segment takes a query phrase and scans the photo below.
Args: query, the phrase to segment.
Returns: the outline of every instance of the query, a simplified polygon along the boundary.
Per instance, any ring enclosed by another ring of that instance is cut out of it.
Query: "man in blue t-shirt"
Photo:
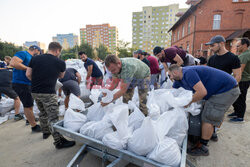
[[[87,82],[87,86],[89,86],[90,90],[92,89],[93,85],[102,85],[103,77],[103,75],[101,71],[97,65],[92,59],[88,58],[85,52],[79,52],[80,59],[84,62],[84,66],[87,72],[86,80]]]
[[[21,51],[17,52],[11,60],[10,65],[11,66],[13,67],[12,86],[15,91],[18,95],[23,105],[24,109],[24,113],[27,119],[26,123],[31,125],[33,133],[34,132],[41,132],[41,130],[40,126],[36,124],[34,115],[33,110],[33,99],[31,95],[31,81],[27,78],[25,74],[32,56],[36,56],[36,55],[40,54],[41,49],[37,46],[33,45],[29,47],[28,51]]]
[[[172,65],[169,69],[170,78],[175,80],[173,87],[176,88],[182,87],[187,90],[190,90],[194,92],[192,100],[186,107],[192,103],[204,99],[205,101],[204,107],[202,113],[202,128],[201,137],[200,141],[197,146],[189,151],[187,152],[191,155],[198,156],[202,155],[205,156],[209,155],[208,149],[206,146],[214,131],[214,126],[219,127],[223,120],[224,114],[237,98],[239,96],[240,92],[237,82],[232,76],[223,71],[213,68],[205,66],[196,66],[184,67],[182,68],[177,65]]]

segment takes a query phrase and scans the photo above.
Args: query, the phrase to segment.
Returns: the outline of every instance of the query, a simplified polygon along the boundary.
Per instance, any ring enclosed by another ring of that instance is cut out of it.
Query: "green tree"
[[[78,52],[83,51],[84,51],[89,58],[94,59],[96,58],[94,57],[96,57],[94,53],[94,48],[93,50],[92,46],[87,43],[82,43],[78,48]]]
[[[122,58],[125,57],[132,57],[132,53],[131,51],[133,50],[129,47],[130,43],[129,42],[119,41],[118,40],[118,45],[117,49],[118,53],[118,57]]]
[[[3,42],[0,40],[0,59],[3,60],[4,60],[5,55],[6,56],[10,56],[13,57],[16,52],[21,51],[24,49],[20,46],[15,46],[13,43]]]
[[[107,46],[106,46],[102,44],[101,43],[97,49],[96,47],[97,57],[100,58],[102,60],[104,60],[107,55],[110,54],[110,53]]]

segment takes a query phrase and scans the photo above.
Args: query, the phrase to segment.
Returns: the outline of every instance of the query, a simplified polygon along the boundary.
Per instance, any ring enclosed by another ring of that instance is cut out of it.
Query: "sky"
[[[112,26],[116,26],[118,28],[119,40],[123,40],[127,42],[132,42],[132,12],[137,12],[142,11],[142,6],[165,6],[176,3],[180,4],[179,8],[186,8],[190,7],[184,3],[188,0],[0,0],[0,39],[3,41],[11,42],[21,46],[26,41],[38,41],[46,44],[47,45],[52,41],[52,37],[58,34],[62,34],[73,33],[79,36],[80,28],[84,28],[88,24],[99,24],[108,23]]]

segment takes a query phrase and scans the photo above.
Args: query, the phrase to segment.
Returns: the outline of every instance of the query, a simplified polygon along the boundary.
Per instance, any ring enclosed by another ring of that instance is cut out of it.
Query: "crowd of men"
[[[204,106],[201,113],[201,134],[199,142],[192,148],[188,150],[188,153],[195,156],[206,156],[210,154],[207,145],[210,139],[219,140],[216,134],[215,127],[221,127],[225,113],[232,104],[234,108],[234,112],[228,115],[231,122],[244,122],[244,116],[246,109],[246,97],[250,82],[250,61],[249,40],[246,38],[239,39],[237,43],[238,57],[226,49],[224,37],[217,35],[210,40],[207,44],[214,54],[207,60],[199,49],[193,56],[180,47],[174,46],[165,49],[157,46],[153,50],[153,55],[141,50],[134,52],[133,57],[127,58],[120,58],[114,55],[110,55],[106,56],[104,63],[105,74],[110,80],[108,89],[113,90],[119,86],[119,90],[113,96],[111,103],[123,96],[123,102],[126,103],[132,99],[135,87],[138,87],[139,99],[139,107],[145,116],[149,115],[146,107],[148,91],[160,88],[170,78],[173,82],[173,88],[183,87],[184,89],[193,91],[193,96],[192,100],[188,106],[193,102],[204,101]],[[41,49],[37,46],[31,46],[28,51],[21,51],[16,53],[13,58],[7,57],[3,63],[0,63],[3,72],[8,70],[7,65],[13,67],[12,83],[2,80],[0,82],[0,93],[14,99],[15,103],[15,120],[21,120],[23,116],[19,114],[20,102],[23,104],[25,117],[30,125],[33,132],[42,132],[45,140],[51,135],[54,137],[54,144],[57,149],[74,146],[76,142],[66,140],[61,134],[53,131],[52,124],[58,121],[58,107],[57,96],[55,86],[58,79],[62,84],[62,90],[66,97],[64,102],[66,110],[68,107],[70,93],[80,98],[80,90],[81,76],[78,71],[73,68],[66,69],[66,63],[59,58],[61,53],[62,48],[60,44],[56,42],[50,42],[47,54],[40,54]],[[103,81],[104,75],[96,64],[94,60],[90,59],[86,53],[82,51],[78,53],[80,58],[84,63],[84,66],[87,72],[86,83],[87,87],[91,90],[95,84],[105,86]],[[33,107],[34,99],[40,111],[39,117],[40,125],[37,124],[33,113]],[[101,102],[102,107],[110,104]],[[61,96],[61,90],[59,90],[59,96]]]

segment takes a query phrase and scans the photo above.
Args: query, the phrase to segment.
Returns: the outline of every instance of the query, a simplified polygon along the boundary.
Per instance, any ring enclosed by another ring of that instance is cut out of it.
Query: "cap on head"
[[[157,46],[153,49],[153,53],[155,56],[160,53],[160,52],[164,49],[158,46]]]
[[[140,49],[135,52],[138,54],[143,54],[143,51]]]
[[[210,45],[215,43],[226,42],[225,38],[224,37],[220,35],[215,35],[217,36],[212,37],[210,41],[211,42],[209,42],[204,45]]]
[[[31,45],[29,48],[29,50],[35,50],[36,49],[41,52],[40,46],[39,48],[37,45]]]

